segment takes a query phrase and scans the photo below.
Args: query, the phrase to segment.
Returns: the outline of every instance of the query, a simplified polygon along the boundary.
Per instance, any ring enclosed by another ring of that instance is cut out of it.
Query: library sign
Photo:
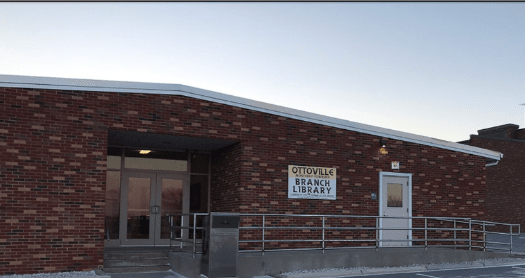
[[[310,166],[302,166],[288,165],[288,198],[303,199],[315,199],[336,200],[336,168],[326,168]]]

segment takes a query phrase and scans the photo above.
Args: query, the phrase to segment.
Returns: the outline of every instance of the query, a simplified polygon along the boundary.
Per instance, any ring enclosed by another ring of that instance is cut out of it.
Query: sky
[[[525,85],[525,3],[225,3],[100,3],[0,3],[0,74],[145,82],[181,84],[357,122],[455,142],[465,140],[480,129],[510,123],[525,126]]]

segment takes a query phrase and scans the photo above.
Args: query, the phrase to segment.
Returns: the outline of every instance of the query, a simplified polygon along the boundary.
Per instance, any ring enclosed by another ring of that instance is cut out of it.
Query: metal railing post
[[[193,247],[192,258],[195,258],[196,248],[196,214],[194,214],[193,217]]]
[[[263,221],[262,226],[262,254],[264,257],[265,245],[265,215],[263,215],[262,218],[262,223]]]
[[[376,217],[376,249],[375,247],[376,252],[378,251],[379,243],[379,217]]]
[[[512,253],[512,236],[513,238],[512,233],[512,226],[513,226],[511,223],[510,228],[510,251],[509,251],[511,255]]]
[[[485,253],[486,249],[486,224],[487,223],[483,222],[483,250]]]
[[[428,218],[425,217],[425,250],[429,249],[428,248],[428,242],[427,227],[428,229],[427,222]]]
[[[171,253],[172,248],[173,232],[172,225],[173,227],[173,216],[169,215],[171,216],[168,216],[168,220],[170,229],[170,245],[169,249]]]
[[[454,219],[454,249],[456,249],[456,219]]]
[[[183,227],[182,229],[184,221],[184,217],[185,216],[181,215],[181,221],[180,225],[181,225],[180,231],[181,235],[180,248],[181,251],[183,248],[183,229],[184,231]]]
[[[471,236],[472,230],[472,222],[470,221],[472,221],[469,217],[469,250],[472,250],[472,240]]]
[[[324,255],[325,251],[325,216],[322,216],[322,252]]]

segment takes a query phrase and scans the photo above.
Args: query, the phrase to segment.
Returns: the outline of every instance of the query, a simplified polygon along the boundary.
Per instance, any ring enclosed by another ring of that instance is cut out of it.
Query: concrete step
[[[104,267],[135,267],[146,266],[169,265],[169,261],[168,258],[157,258],[159,259],[155,259],[133,260],[105,260],[104,265]]]
[[[131,267],[104,267],[104,269],[103,269],[105,273],[134,273],[155,272],[159,272],[168,271],[172,268],[168,265],[164,265],[162,266],[151,266]]]
[[[149,272],[167,271],[171,269],[169,262],[169,249],[159,249],[155,250],[135,248],[122,248],[120,249],[106,249],[104,256],[104,271],[108,273]]]
[[[169,252],[160,251],[158,252],[106,252],[104,255],[104,259],[111,260],[138,260],[151,259],[166,258],[169,256]]]

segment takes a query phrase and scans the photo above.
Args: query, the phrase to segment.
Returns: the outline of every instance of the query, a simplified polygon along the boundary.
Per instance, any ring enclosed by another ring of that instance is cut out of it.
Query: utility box
[[[203,258],[203,263],[204,269],[201,271],[210,278],[219,277],[237,277],[238,250],[239,234],[239,227],[240,215],[237,213],[226,213],[212,212],[206,222],[206,234],[204,246],[205,250]]]

